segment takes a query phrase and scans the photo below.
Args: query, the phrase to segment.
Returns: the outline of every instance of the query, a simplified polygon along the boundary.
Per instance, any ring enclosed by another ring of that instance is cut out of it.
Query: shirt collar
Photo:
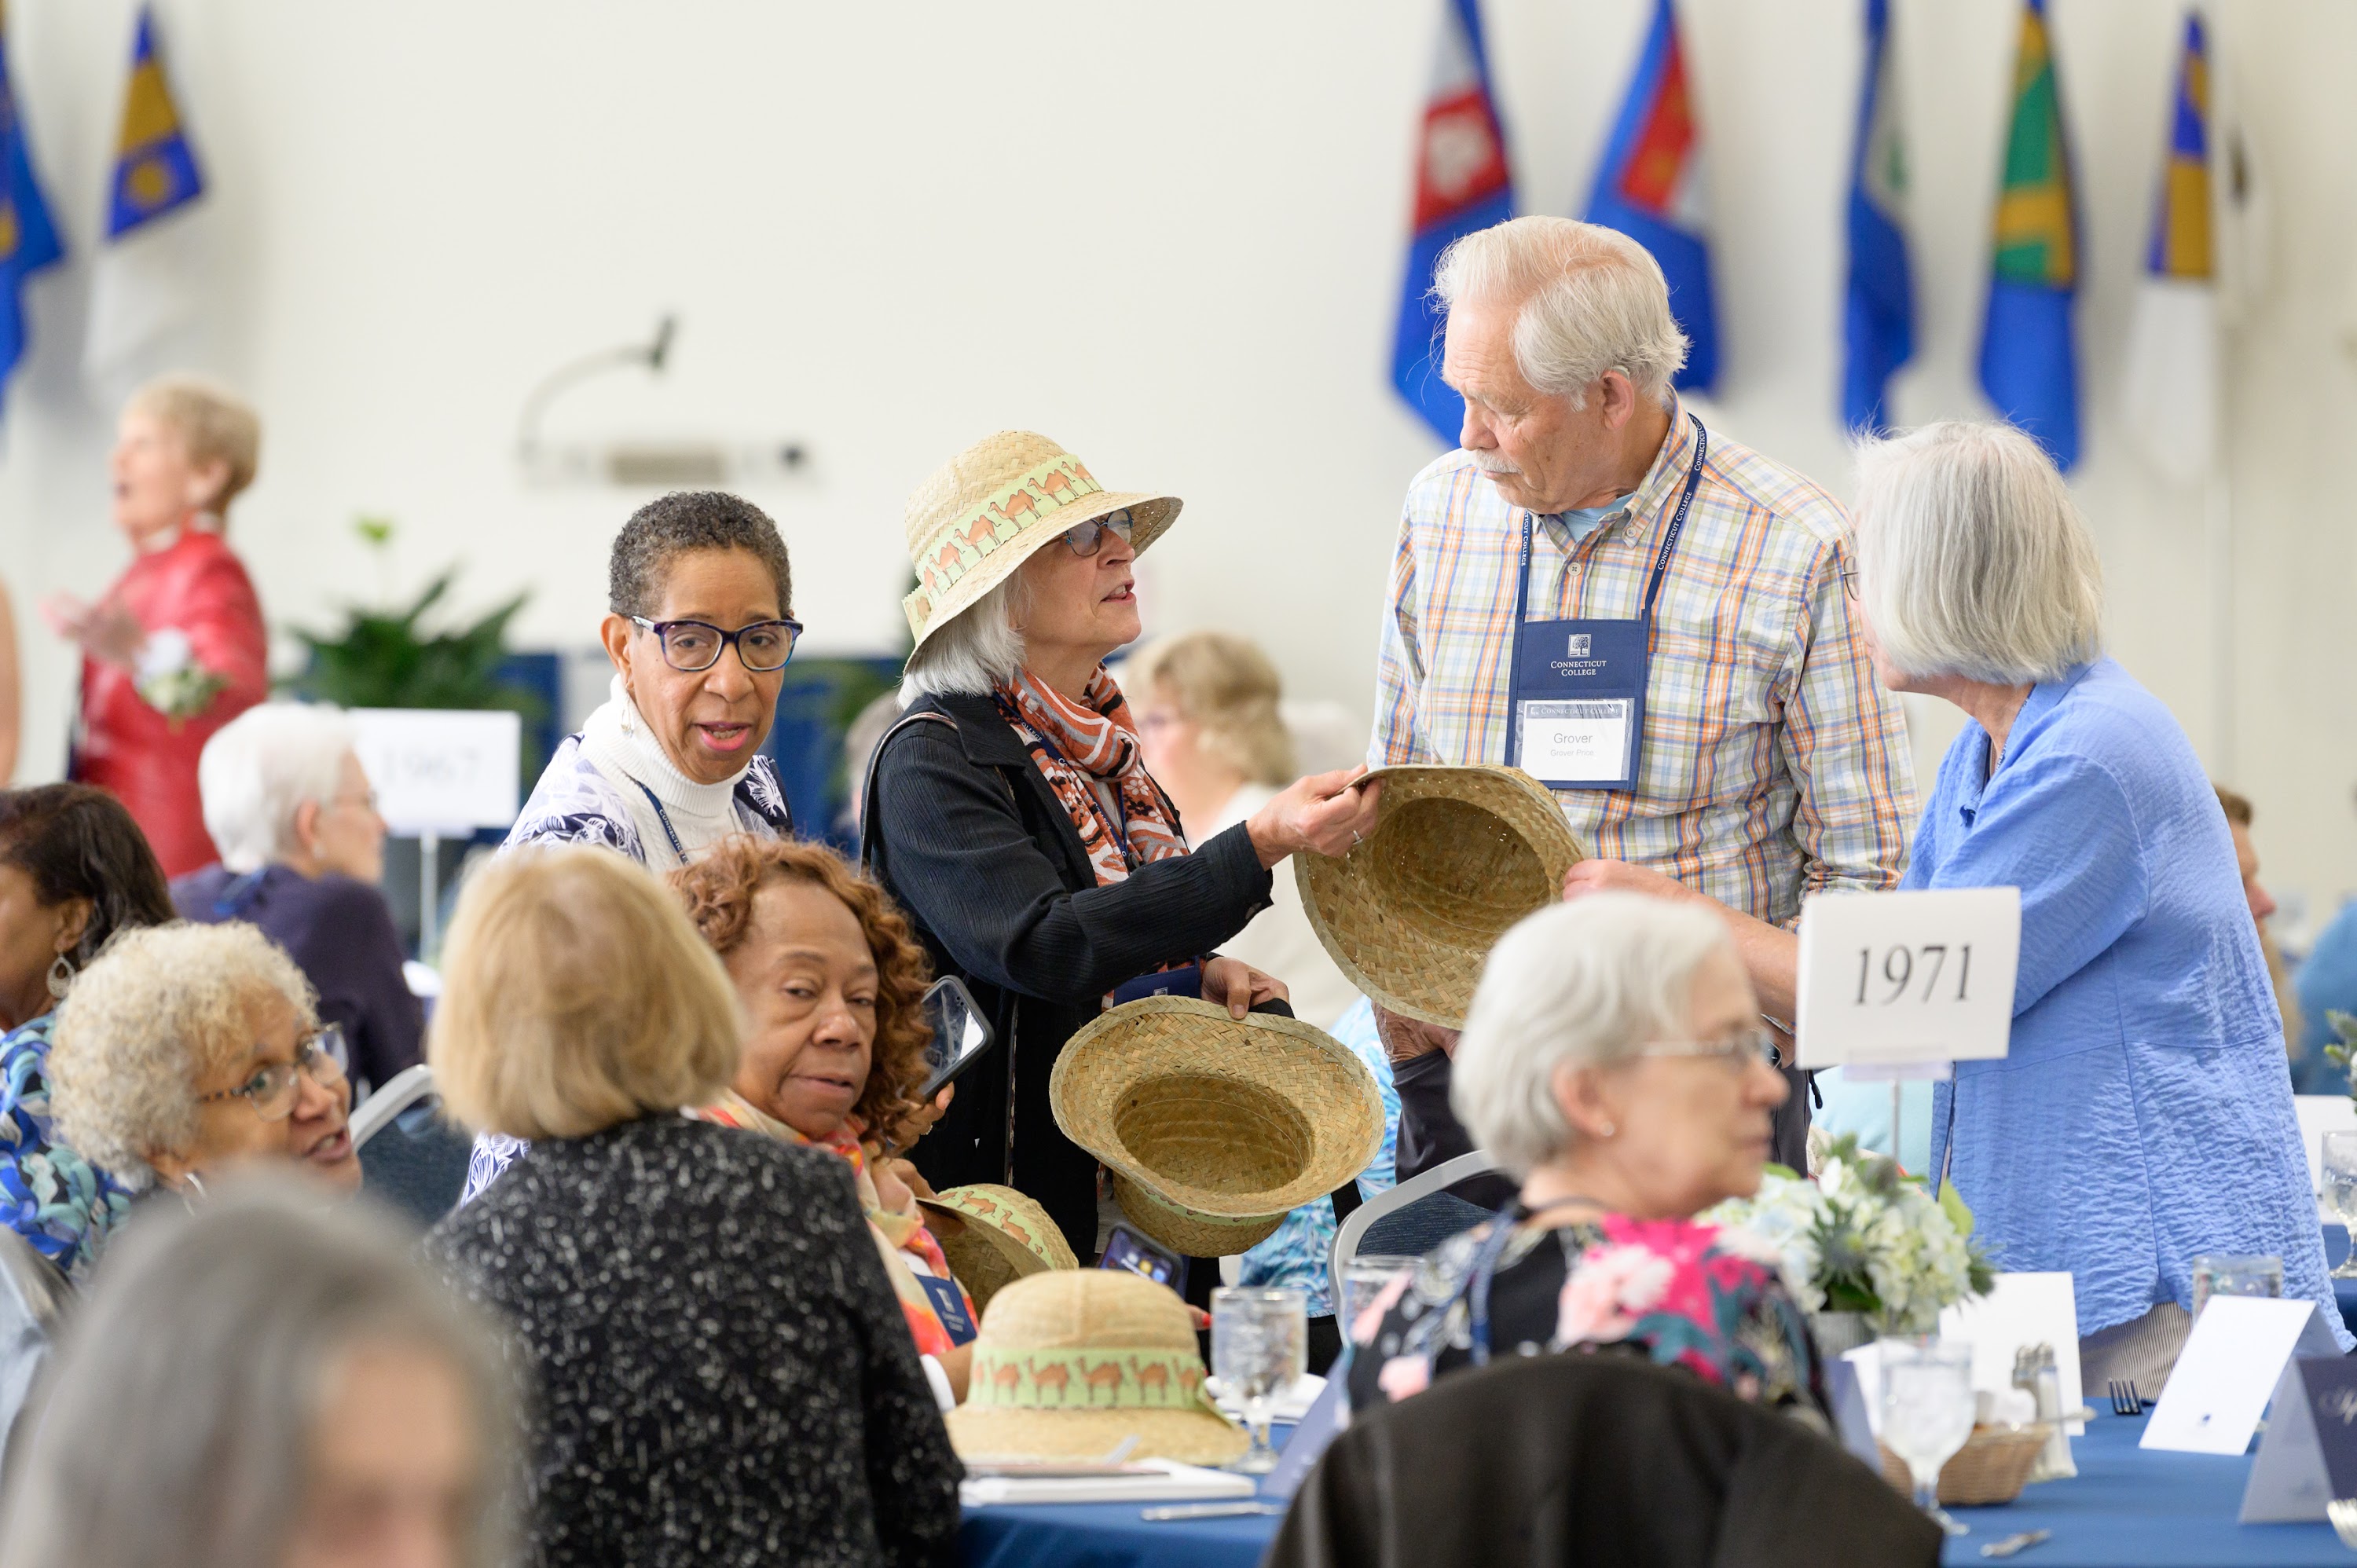
[[[1651,530],[1684,480],[1692,463],[1695,443],[1693,427],[1675,392],[1668,399],[1669,429],[1638,488],[1607,508],[1535,514],[1541,521],[1560,528],[1574,546],[1601,528],[1624,528],[1635,538]]]
[[[2054,680],[2035,683],[2008,729],[2007,743],[1996,771],[2016,760],[2061,701],[2094,668],[2092,661],[2069,668]],[[1958,802],[1959,816],[1965,826],[1970,827],[1994,775],[1988,765],[1987,733],[1975,725],[1984,740]]]

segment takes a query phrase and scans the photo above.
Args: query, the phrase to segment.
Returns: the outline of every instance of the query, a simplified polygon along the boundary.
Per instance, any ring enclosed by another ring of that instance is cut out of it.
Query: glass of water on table
[[[1227,1467],[1244,1474],[1265,1474],[1275,1467],[1278,1457],[1268,1438],[1276,1398],[1307,1372],[1307,1297],[1299,1288],[1222,1287],[1211,1293],[1212,1372],[1225,1395],[1242,1402],[1251,1437],[1250,1452]]]
[[[2352,1242],[2350,1254],[2332,1273],[2332,1278],[2357,1279],[2357,1130],[2326,1132],[2322,1136],[2320,1169],[2323,1207],[2351,1230]]]
[[[1975,1399],[1971,1381],[1972,1346],[1961,1341],[1885,1339],[1879,1343],[1882,1382],[1880,1441],[1909,1466],[1916,1505],[1949,1535],[1969,1534],[1969,1529],[1947,1514],[1938,1504],[1938,1482],[1943,1466],[1970,1438],[1975,1420]]]

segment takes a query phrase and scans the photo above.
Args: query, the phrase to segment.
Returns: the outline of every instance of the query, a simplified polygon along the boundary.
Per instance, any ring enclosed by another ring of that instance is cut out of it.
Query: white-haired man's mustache
[[[1469,454],[1477,467],[1488,475],[1518,475],[1521,471],[1518,467],[1501,454],[1481,450],[1472,450]]]

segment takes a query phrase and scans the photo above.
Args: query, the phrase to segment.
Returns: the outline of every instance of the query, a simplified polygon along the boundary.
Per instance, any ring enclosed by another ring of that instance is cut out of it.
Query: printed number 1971
[[[1856,1004],[1868,1005],[1870,988],[1888,987],[1887,993],[1872,999],[1882,1005],[1895,1004],[1907,998],[1915,986],[1919,966],[1927,969],[1914,999],[1925,1004],[1934,1001],[1950,949],[1947,943],[1927,943],[1916,949],[1903,944],[1886,949],[1881,955],[1879,981],[1876,979],[1873,950],[1860,948],[1860,975]],[[1959,972],[1953,1000],[1959,1003],[1967,1001],[1972,945],[1966,942],[1958,948]]]

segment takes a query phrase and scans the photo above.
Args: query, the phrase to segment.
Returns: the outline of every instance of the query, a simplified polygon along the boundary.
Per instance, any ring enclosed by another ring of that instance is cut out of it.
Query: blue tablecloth
[[[2357,1279],[2336,1278],[2332,1282],[2338,1305],[2345,1323],[2353,1334],[2357,1334]],[[2349,1251],[2349,1235],[2346,1227],[2328,1224],[2322,1227],[2328,1266],[2338,1269],[2345,1260]]]
[[[2235,1521],[2251,1459],[2143,1452],[2136,1446],[2147,1419],[2101,1415],[2073,1442],[2078,1477],[2031,1487],[2011,1506],[1955,1511],[1973,1532],[1948,1544],[1945,1563],[1980,1564],[1979,1547],[2018,1531],[2046,1528],[2053,1538],[2020,1556],[2021,1568],[2262,1568],[2271,1565],[2347,1565],[2356,1557],[2325,1524],[2239,1526]],[[974,1568],[1254,1568],[1278,1527],[1274,1516],[1148,1525],[1139,1520],[1139,1504],[1058,1507],[1027,1506],[969,1510],[962,1533],[963,1562]]]

